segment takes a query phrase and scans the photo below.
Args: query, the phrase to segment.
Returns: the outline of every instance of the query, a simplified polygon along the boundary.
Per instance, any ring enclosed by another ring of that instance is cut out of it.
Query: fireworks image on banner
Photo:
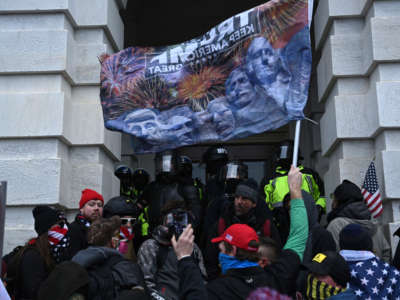
[[[179,83],[177,91],[178,91],[178,98],[184,99],[184,102],[189,102],[193,111],[200,111],[205,110],[209,102],[213,99],[223,96],[225,93],[225,88],[224,84],[228,74],[225,72],[223,67],[209,66],[203,68],[197,73],[186,75],[183,80]]]

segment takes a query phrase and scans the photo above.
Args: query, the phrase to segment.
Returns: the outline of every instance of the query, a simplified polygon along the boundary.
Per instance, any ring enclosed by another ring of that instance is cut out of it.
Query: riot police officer
[[[142,209],[142,211],[138,218],[138,224],[140,224],[140,233],[137,237],[137,240],[144,241],[149,237],[149,227],[148,204],[148,200],[145,195],[145,190],[150,180],[150,175],[146,170],[142,168],[137,168],[133,173],[132,177],[133,189],[133,193],[136,199],[138,204]]]
[[[273,178],[264,186],[264,190],[266,198],[266,202],[271,210],[283,206],[283,201],[289,190],[287,179],[287,175],[290,169],[293,155],[293,141],[289,140],[281,142],[279,149],[277,166]],[[299,165],[298,167],[301,171],[303,177],[302,190],[303,190],[311,194],[319,210],[320,216],[326,212],[326,200],[323,196],[325,192],[323,182],[317,172],[309,168]],[[299,159],[303,158],[299,154]]]
[[[179,157],[178,155],[177,172],[177,180],[182,183],[185,184],[194,185],[197,189],[199,193],[200,202],[201,202],[203,211],[205,209],[205,205],[204,190],[204,185],[199,178],[193,178],[192,173],[193,168],[192,163],[192,159],[189,157],[184,155],[180,155]]]
[[[133,192],[135,196],[139,199],[142,198],[143,193],[145,188],[149,183],[150,179],[150,175],[149,174],[145,169],[141,168],[136,168],[138,169],[135,169],[132,175]]]
[[[114,174],[120,181],[120,195],[121,195],[133,198],[134,196],[134,189],[132,180],[132,176],[133,174],[132,169],[125,165],[117,165],[115,169]]]
[[[193,223],[194,227],[198,226],[201,216],[201,206],[199,196],[199,192],[193,184],[178,181],[178,157],[174,151],[166,151],[161,153],[157,153],[155,158],[156,172],[156,180],[149,184],[145,192],[146,197],[149,202],[149,220],[150,228],[154,228],[161,223],[161,209],[165,203],[171,200],[183,200],[185,203],[190,213],[193,214]]]

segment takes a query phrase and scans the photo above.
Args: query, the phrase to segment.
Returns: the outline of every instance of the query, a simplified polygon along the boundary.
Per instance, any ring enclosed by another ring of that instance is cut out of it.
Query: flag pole
[[[293,166],[297,167],[298,155],[299,144],[300,134],[300,130],[301,120],[297,120],[296,122],[295,135],[294,143],[293,156],[293,160],[292,162]]]

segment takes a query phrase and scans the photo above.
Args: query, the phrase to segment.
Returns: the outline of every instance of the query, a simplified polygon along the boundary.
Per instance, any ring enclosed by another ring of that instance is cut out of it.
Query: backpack
[[[4,282],[6,283],[6,287],[7,291],[10,296],[11,297],[16,296],[17,290],[17,286],[19,278],[19,269],[22,256],[27,247],[21,246],[17,246],[8,254],[3,257],[3,261],[5,262],[7,272],[5,278],[3,278]]]
[[[114,283],[113,270],[113,266],[114,266],[125,259],[121,256],[116,255],[111,257],[107,261],[100,265],[94,265],[88,268],[87,271],[89,276],[88,299],[91,300],[108,300],[115,299],[118,295],[118,287],[115,287]]]

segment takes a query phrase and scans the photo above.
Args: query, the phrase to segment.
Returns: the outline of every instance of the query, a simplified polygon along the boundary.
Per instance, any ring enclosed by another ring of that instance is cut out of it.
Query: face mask
[[[54,246],[59,244],[65,236],[68,231],[68,227],[66,223],[64,222],[60,222],[62,223],[57,224],[57,226],[52,227],[48,232],[48,238],[50,245],[52,245]]]
[[[127,240],[132,240],[134,237],[134,235],[132,231],[132,228],[127,228],[123,226],[121,226],[120,229],[119,238],[122,240],[126,239]]]
[[[306,298],[310,300],[316,300],[327,299],[332,296],[340,293],[345,291],[345,289],[334,287],[324,282],[320,281],[316,278],[310,274],[309,274],[307,278],[307,285]]]
[[[236,258],[232,256],[220,252],[219,255],[219,261],[221,268],[221,270],[222,274],[226,274],[226,272],[230,269],[232,269],[245,268],[258,266],[258,263],[245,260],[239,260]]]
[[[70,246],[70,239],[68,234],[67,236],[68,229],[68,225],[64,222],[62,222],[55,226],[48,231],[48,239],[50,246],[52,256],[56,263],[60,263],[65,257],[64,255],[64,251]]]

